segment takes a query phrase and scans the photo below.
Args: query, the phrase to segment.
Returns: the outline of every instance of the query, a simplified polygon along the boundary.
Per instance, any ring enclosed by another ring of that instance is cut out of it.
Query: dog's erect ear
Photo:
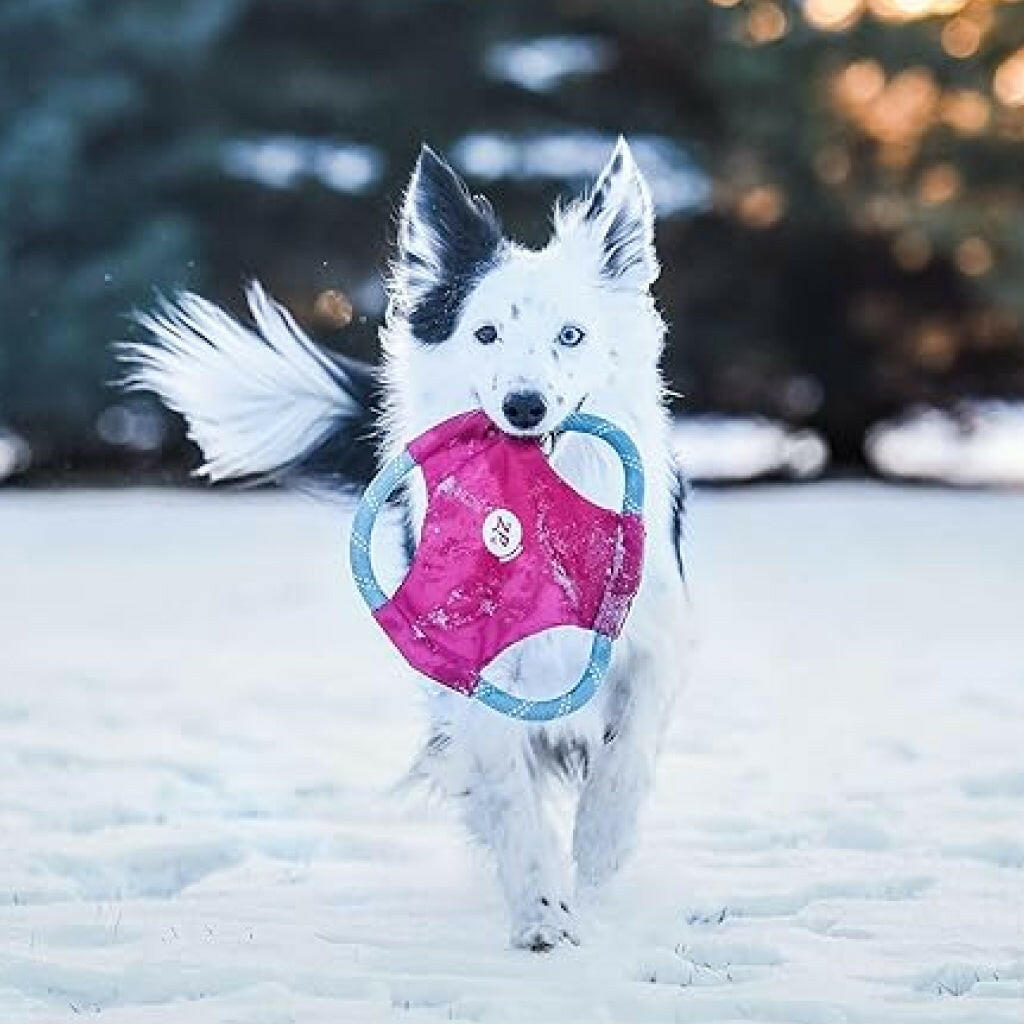
[[[658,276],[659,268],[653,237],[654,218],[649,190],[625,139],[620,135],[612,154],[591,192],[556,220],[559,236],[570,244],[587,243],[598,262],[599,274],[611,284],[626,288],[647,289]]]
[[[434,151],[423,145],[403,201],[398,228],[398,253],[393,282],[394,297],[417,339],[426,343],[437,343],[450,337],[465,297],[481,275],[498,260],[502,244],[501,227],[489,203],[483,197],[471,195],[463,181]]]

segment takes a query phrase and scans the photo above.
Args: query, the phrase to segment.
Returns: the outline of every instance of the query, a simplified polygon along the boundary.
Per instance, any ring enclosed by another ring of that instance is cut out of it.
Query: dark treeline
[[[666,369],[686,409],[762,413],[822,430],[840,463],[857,464],[868,426],[916,402],[950,403],[960,396],[1024,393],[1024,5],[988,0],[932,4],[850,0],[575,0],[499,3],[430,0],[6,0],[0,13],[0,421],[30,442],[35,470],[180,467],[189,458],[179,427],[141,398],[122,399],[106,386],[117,371],[108,344],[133,330],[125,314],[163,291],[193,287],[237,310],[244,280],[256,275],[327,345],[373,360],[383,299],[379,284],[396,202],[421,139],[448,153],[495,202],[511,232],[528,243],[543,240],[552,200],[582,186],[617,131],[642,141],[637,158],[653,167],[664,272],[657,291],[673,331]]]

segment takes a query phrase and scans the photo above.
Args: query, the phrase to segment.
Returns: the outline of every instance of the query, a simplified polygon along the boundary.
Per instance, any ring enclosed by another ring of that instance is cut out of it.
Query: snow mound
[[[18,435],[0,425],[0,482],[26,469],[31,461],[31,450],[27,442]]]
[[[821,436],[809,429],[795,429],[769,419],[704,415],[679,418],[673,423],[673,439],[680,464],[691,479],[698,481],[745,481],[767,476],[783,476],[800,479],[812,478],[821,474],[829,462],[829,447]]]
[[[879,424],[870,433],[866,442],[866,453],[873,466],[884,475],[897,478],[938,481],[955,485],[1024,487],[1024,402],[973,401],[961,403],[951,412],[930,408],[916,409],[900,420]]]

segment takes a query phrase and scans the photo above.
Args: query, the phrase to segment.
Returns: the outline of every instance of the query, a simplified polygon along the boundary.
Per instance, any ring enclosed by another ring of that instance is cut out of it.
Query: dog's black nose
[[[527,430],[537,426],[543,419],[546,413],[546,403],[543,397],[538,391],[513,391],[505,397],[502,407],[505,416],[514,428],[522,430]]]

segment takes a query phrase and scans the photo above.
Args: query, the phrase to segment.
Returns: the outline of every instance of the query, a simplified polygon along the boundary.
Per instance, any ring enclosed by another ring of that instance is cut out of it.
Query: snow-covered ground
[[[94,1017],[129,1024],[427,1021],[622,1022],[761,1021],[779,1024],[1021,1022],[1024,985],[1024,496],[833,484],[694,495],[691,576],[704,641],[695,678],[679,704],[638,857],[597,900],[580,908],[585,943],[544,956],[509,950],[504,913],[485,858],[464,842],[442,807],[389,792],[418,736],[415,692],[344,579],[344,516],[298,497],[142,491],[0,494],[0,1021],[20,1024]]]

